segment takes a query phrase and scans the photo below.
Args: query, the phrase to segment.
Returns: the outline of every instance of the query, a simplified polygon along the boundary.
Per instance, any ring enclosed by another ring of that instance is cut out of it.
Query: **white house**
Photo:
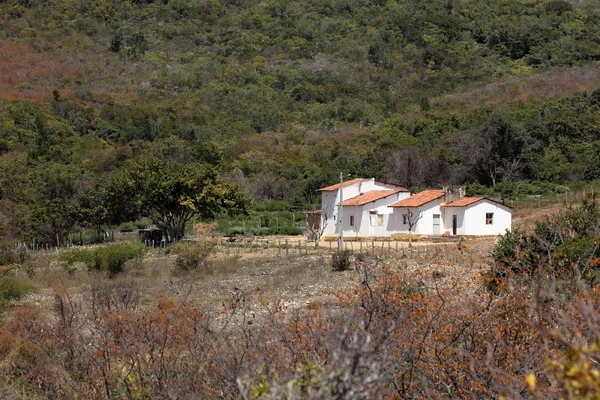
[[[501,234],[511,230],[511,224],[512,210],[509,206],[485,197],[464,197],[464,198],[442,205],[442,211],[444,218],[444,225],[446,230],[452,235],[492,235]]]
[[[390,221],[389,230],[390,234],[403,233],[408,233],[411,221],[413,223],[412,232],[421,235],[439,235],[444,233],[444,229],[441,206],[445,203],[445,194],[444,190],[426,190],[394,203],[389,206],[393,211]]]
[[[396,234],[404,234],[408,232],[412,223],[412,233],[420,235],[491,235],[502,234],[511,228],[512,208],[497,201],[484,197],[464,197],[464,190],[454,191],[449,189],[439,190],[427,190],[412,195],[406,187],[370,179],[357,178],[343,183],[343,220],[340,225],[338,218],[340,198],[340,184],[334,185],[317,190],[322,193],[322,208],[319,215],[324,236],[337,236],[341,226],[345,237],[386,237]]]
[[[392,210],[388,209],[387,205],[410,196],[410,191],[406,187],[373,179],[356,178],[343,183],[343,197],[344,201],[343,208],[343,224],[339,223],[338,217],[340,198],[340,183],[317,190],[322,193],[321,216],[321,224],[324,236],[338,235],[342,224],[346,236],[387,236],[385,229],[389,215]]]

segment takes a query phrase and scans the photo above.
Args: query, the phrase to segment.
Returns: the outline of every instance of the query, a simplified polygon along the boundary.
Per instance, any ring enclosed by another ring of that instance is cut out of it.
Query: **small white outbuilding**
[[[511,230],[512,216],[512,208],[497,201],[484,197],[466,197],[441,206],[444,217],[444,226],[450,235],[494,235],[501,234]]]

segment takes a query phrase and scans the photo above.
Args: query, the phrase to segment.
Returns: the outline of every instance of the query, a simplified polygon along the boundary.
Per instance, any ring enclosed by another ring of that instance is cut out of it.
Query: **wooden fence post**
[[[286,238],[285,243],[285,247],[286,257],[290,256],[289,255],[288,241]]]

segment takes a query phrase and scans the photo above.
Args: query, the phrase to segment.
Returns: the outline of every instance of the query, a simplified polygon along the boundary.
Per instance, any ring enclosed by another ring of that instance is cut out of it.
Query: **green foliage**
[[[76,6],[57,0],[39,2],[11,0],[0,3],[0,23],[6,38],[0,45],[6,69],[0,72],[12,79],[0,79],[0,197],[2,210],[15,236],[26,242],[63,243],[73,232],[131,221],[145,215],[173,239],[182,237],[188,212],[206,219],[225,209],[244,212],[250,205],[240,188],[249,193],[260,211],[307,210],[320,201],[314,190],[333,183],[339,170],[359,176],[393,180],[412,187],[440,186],[449,182],[473,182],[471,193],[518,197],[547,191],[543,187],[520,189],[513,183],[541,181],[560,184],[600,178],[600,99],[593,63],[600,59],[600,13],[596,8],[563,1],[531,2],[447,1],[443,6],[433,1],[342,1],[326,2],[190,1],[77,2]],[[157,203],[182,221],[165,223]]]
[[[336,252],[332,255],[331,266],[333,271],[338,271],[338,272],[350,270],[352,266],[351,259],[353,252],[347,249],[340,252]]]
[[[216,251],[216,243],[210,240],[201,239],[193,242],[180,242],[175,244],[171,250],[176,256],[175,265],[178,270],[183,271],[195,270],[204,266],[208,257]]]
[[[71,238],[70,239],[72,243],[80,245],[87,245],[104,243],[105,239],[103,233],[93,230],[87,230],[83,232],[71,234]]]
[[[546,274],[553,278],[570,280],[575,281],[581,278],[590,285],[595,285],[597,279],[600,275],[600,248],[598,240],[600,229],[600,209],[593,203],[584,203],[581,207],[571,208],[537,223],[533,232],[512,231],[504,235],[493,250],[492,255],[496,265],[489,275],[489,287],[496,288],[508,274],[529,278],[537,274]]]
[[[6,302],[12,300],[17,300],[21,298],[30,293],[35,291],[35,287],[28,283],[18,279],[12,276],[4,275],[0,275],[0,308],[5,305]]]
[[[139,243],[122,243],[120,244],[113,244],[92,249],[78,249],[61,252],[59,256],[59,261],[63,262],[66,269],[71,269],[77,263],[82,263],[86,265],[89,270],[106,271],[110,277],[114,277],[118,273],[123,272],[125,263],[130,260],[139,259],[147,250],[143,244]]]
[[[116,230],[120,232],[132,232],[137,229],[136,223],[132,222],[124,222],[117,227]]]
[[[135,227],[138,229],[145,229],[149,228],[152,224],[152,222],[151,220],[147,218],[143,218],[136,221],[135,222]]]
[[[6,240],[2,240],[0,243],[0,266],[14,264],[18,263],[19,260],[17,252],[15,251],[14,244]]]
[[[250,201],[237,185],[225,183],[218,175],[218,171],[210,165],[190,163],[179,164],[155,153],[135,159],[124,169],[115,174],[106,186],[107,196],[117,214],[113,217],[115,220],[133,213],[150,218],[156,226],[165,232],[169,241],[180,240],[183,236],[186,223],[194,216],[202,218],[211,218],[223,211],[233,214],[247,212]]]

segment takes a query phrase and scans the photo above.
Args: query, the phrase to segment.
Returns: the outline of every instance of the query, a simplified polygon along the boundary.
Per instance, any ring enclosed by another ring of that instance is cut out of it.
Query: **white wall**
[[[413,228],[412,232],[416,234],[433,234],[433,214],[440,214],[440,234],[444,232],[444,217],[440,206],[443,202],[443,197],[432,201],[418,208],[409,208],[416,215],[421,214],[421,217]],[[409,226],[408,224],[404,224],[403,215],[407,213],[407,208],[393,207],[393,212],[389,219],[389,222],[387,226],[388,235],[399,233],[408,233]]]
[[[387,206],[409,196],[409,192],[400,192],[395,194],[366,204],[362,206],[345,206],[343,211],[344,225],[344,237],[368,237],[373,236],[380,237],[389,236],[390,234],[387,229],[392,211],[392,209]],[[350,227],[350,216],[354,216],[354,226]],[[383,220],[381,226],[379,223],[381,214]],[[369,214],[372,210],[376,214]]]
[[[452,216],[457,214],[457,235],[490,235],[503,234],[507,229],[511,229],[511,216],[512,212],[510,208],[485,199],[465,207],[440,207],[443,202],[441,197],[419,208],[411,208],[415,213],[419,212],[423,214],[412,231],[416,234],[433,235],[433,214],[441,214],[440,234],[447,232],[452,233]],[[344,206],[344,236],[349,237],[367,237],[372,236],[383,237],[398,233],[408,233],[408,225],[403,223],[402,214],[407,213],[406,208],[389,208],[388,205],[410,196],[409,192],[401,192],[362,206]],[[322,210],[326,210],[328,205],[332,211],[330,219],[326,224],[324,235],[337,235],[339,227],[337,216],[340,207],[335,206],[339,203],[339,191],[332,192],[322,192]],[[396,189],[392,186],[380,184],[371,179],[344,188],[344,200],[348,199],[373,190]],[[486,225],[486,213],[494,213],[493,225]],[[371,225],[371,219],[369,211],[377,211],[374,217],[374,226]],[[350,215],[354,215],[355,227],[350,227]],[[383,215],[383,225],[379,225],[378,213]]]
[[[442,207],[442,214],[444,226],[443,225],[442,234],[447,231],[451,235],[453,235],[452,224],[453,215],[457,215],[457,228],[456,235],[465,235],[465,207]]]
[[[355,236],[371,236],[369,232],[369,210],[377,208],[383,208],[381,212],[391,212],[385,210],[386,206],[394,202],[401,200],[410,196],[410,192],[400,192],[396,194],[358,208],[360,209],[364,207],[365,212],[360,213],[355,209],[358,207],[344,207],[344,235]],[[339,231],[338,214],[340,208],[336,205],[340,203],[339,190],[335,191],[321,192],[322,196],[321,210],[323,218],[325,210],[329,208],[332,212],[328,221],[321,220],[321,224],[326,226],[322,235],[337,235]],[[343,199],[347,200],[362,194],[375,190],[397,190],[397,186],[377,182],[373,179],[369,179],[343,188]],[[385,217],[384,227],[376,226],[378,233],[372,236],[384,236],[388,235],[383,228],[387,225],[387,217]],[[355,227],[351,228],[349,224],[351,214],[355,216]]]
[[[326,235],[330,235],[335,234],[336,230],[337,213],[336,200],[338,191],[334,192],[322,192],[321,215],[322,218],[321,223],[324,227],[323,234]],[[330,212],[328,220],[325,220],[327,210],[331,211]]]
[[[444,233],[443,222],[443,217],[440,205],[443,203],[443,197],[432,201],[424,205],[419,208],[422,214],[422,216],[417,223],[416,227],[414,228],[414,232],[418,234],[433,235],[433,214],[440,214],[440,234]]]
[[[465,224],[464,235],[495,235],[505,233],[506,229],[511,230],[512,212],[510,208],[485,199],[464,208]],[[493,213],[493,223],[490,225],[486,225],[486,213]]]

